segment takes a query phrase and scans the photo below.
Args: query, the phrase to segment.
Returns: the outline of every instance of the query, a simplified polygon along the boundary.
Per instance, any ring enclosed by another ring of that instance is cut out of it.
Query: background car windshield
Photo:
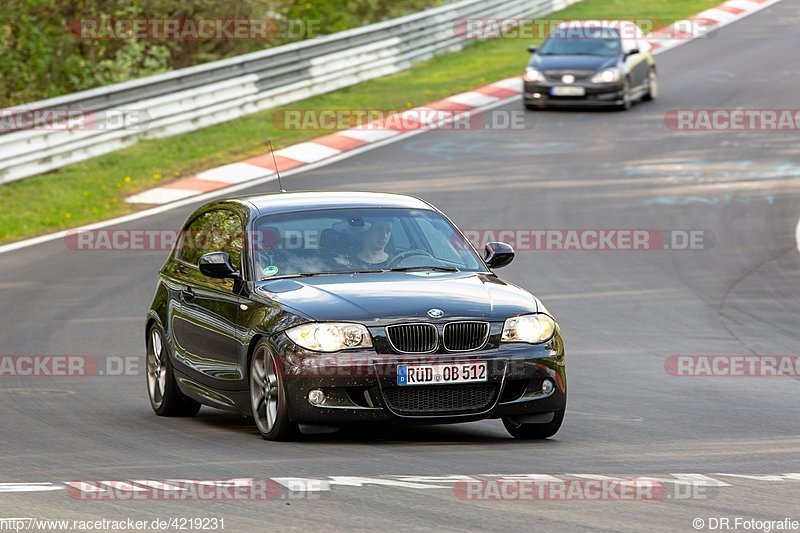
[[[620,40],[616,32],[606,29],[593,31],[581,28],[570,28],[572,29],[554,30],[539,49],[539,55],[589,55],[612,56],[619,54],[621,50]]]
[[[256,220],[255,229],[251,236],[256,279],[268,279],[276,276],[298,274],[318,274],[396,268],[409,269],[430,267],[463,271],[486,272],[485,267],[464,237],[443,217],[434,211],[393,208],[345,208],[288,213],[263,216]]]

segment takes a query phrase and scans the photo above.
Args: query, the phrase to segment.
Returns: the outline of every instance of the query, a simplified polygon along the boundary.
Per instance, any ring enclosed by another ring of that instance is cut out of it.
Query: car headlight
[[[334,352],[347,349],[362,348],[369,348],[373,347],[371,337],[366,327],[360,324],[346,323],[331,323],[322,322],[303,324],[286,330],[287,336],[296,344],[308,350],[323,352]]]
[[[532,67],[527,67],[524,72],[523,77],[524,81],[531,82],[535,82],[540,81],[544,79],[544,75],[538,70]]]
[[[592,83],[612,83],[620,80],[620,71],[615,68],[613,69],[606,69],[595,74],[591,79]]]
[[[550,316],[540,313],[512,317],[505,321],[501,339],[501,342],[522,342],[534,344],[544,343],[554,335],[556,328],[556,323]]]

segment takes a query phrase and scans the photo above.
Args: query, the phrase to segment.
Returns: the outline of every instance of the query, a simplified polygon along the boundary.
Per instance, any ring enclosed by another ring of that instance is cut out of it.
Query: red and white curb
[[[675,47],[686,42],[697,38],[701,38],[720,28],[757,12],[782,0],[730,0],[699,13],[689,18],[678,21],[667,27],[655,31],[648,36],[653,53],[658,53]]]
[[[141,204],[165,204],[255,180],[266,178],[275,178],[276,164],[281,172],[322,161],[362,147],[392,138],[396,138],[443,126],[451,120],[454,113],[469,113],[501,103],[510,98],[518,97],[522,91],[521,78],[515,77],[490,84],[474,90],[454,95],[440,101],[398,113],[405,120],[377,123],[340,131],[276,151],[274,162],[271,153],[214,168],[129,197],[125,202]],[[413,119],[424,114],[436,118],[439,111],[438,119],[429,124],[423,124]]]

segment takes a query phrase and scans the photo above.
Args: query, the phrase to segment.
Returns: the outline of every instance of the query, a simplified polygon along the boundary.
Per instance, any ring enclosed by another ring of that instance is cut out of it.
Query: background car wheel
[[[529,424],[517,423],[511,418],[502,418],[503,423],[508,432],[515,438],[529,440],[546,439],[556,434],[562,425],[565,411],[561,410],[556,412],[552,421],[547,423],[539,424]]]
[[[252,413],[258,430],[264,439],[277,441],[294,439],[299,433],[298,427],[288,419],[286,396],[283,380],[272,351],[266,341],[260,341],[254,350],[250,365],[250,392]]]
[[[648,101],[654,100],[658,95],[658,85],[657,76],[655,70],[651,69],[649,72],[648,81],[648,89],[646,93],[643,97],[643,100]]]
[[[622,103],[617,107],[621,110],[629,110],[632,105],[632,100],[631,89],[629,81],[626,79],[624,84],[623,91],[623,99]]]
[[[148,394],[154,412],[160,416],[194,416],[199,412],[201,404],[183,395],[175,382],[172,366],[165,340],[164,330],[157,324],[153,324],[148,332],[147,339],[146,371]]]

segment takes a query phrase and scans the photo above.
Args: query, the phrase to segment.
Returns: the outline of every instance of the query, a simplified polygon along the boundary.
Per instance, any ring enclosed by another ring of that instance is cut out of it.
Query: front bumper
[[[533,83],[524,82],[523,101],[528,106],[548,107],[552,106],[575,107],[596,106],[600,107],[609,106],[617,106],[623,103],[624,93],[624,85],[621,83],[605,84],[577,83],[572,85],[583,87],[586,95],[580,96],[551,96],[551,87],[565,85],[560,83],[540,82]]]
[[[374,353],[343,353],[324,355],[304,353],[289,343],[283,346],[282,355],[288,413],[291,420],[300,423],[326,425],[342,425],[350,423],[389,421],[412,423],[451,423],[512,416],[516,418],[564,410],[566,402],[566,378],[563,343],[558,333],[551,341],[542,345],[511,344],[476,352],[419,355],[378,355]],[[479,384],[427,385],[397,387],[397,364],[463,363],[482,361],[487,363],[487,382]],[[472,398],[479,394],[485,395],[468,409],[437,408],[436,398],[445,398],[451,403],[454,394]],[[308,400],[308,392],[320,388],[325,394],[326,400],[322,405],[314,406]],[[414,406],[423,405],[424,409],[409,409],[396,403],[399,396],[411,399]],[[544,379],[550,380],[556,385],[549,394],[542,393]]]

